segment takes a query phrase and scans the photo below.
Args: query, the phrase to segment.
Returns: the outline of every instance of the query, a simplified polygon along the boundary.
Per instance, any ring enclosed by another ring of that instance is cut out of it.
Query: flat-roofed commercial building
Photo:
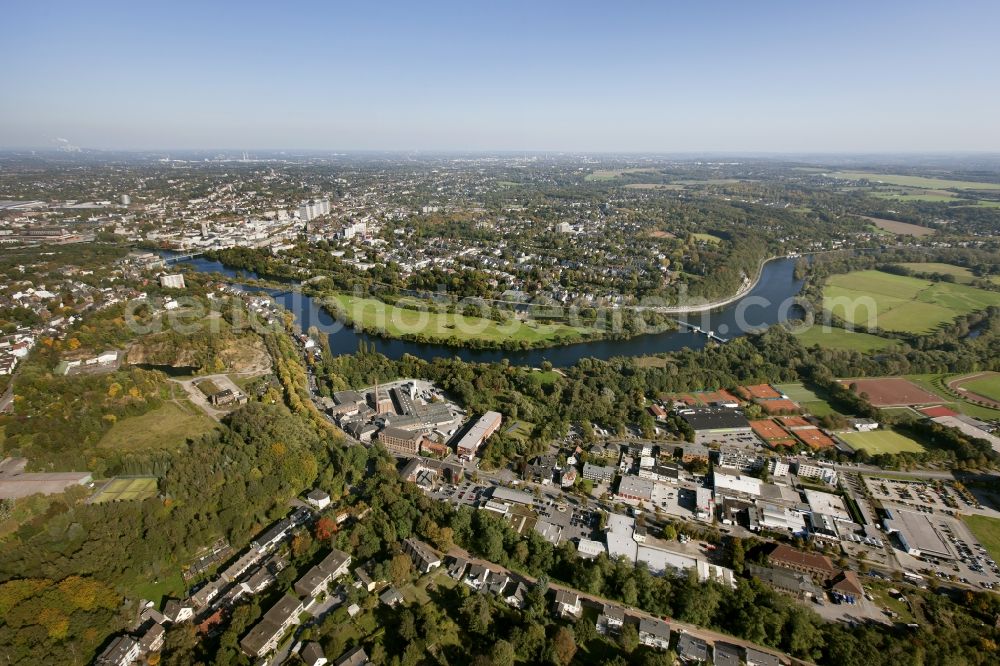
[[[499,412],[488,411],[464,434],[457,444],[456,449],[459,456],[470,459],[476,456],[481,446],[500,426],[502,422],[502,416]]]
[[[914,556],[927,555],[940,559],[953,560],[955,556],[952,550],[939,534],[930,519],[924,514],[912,511],[891,509],[887,512],[888,516],[884,522],[885,530],[891,533],[895,533],[904,551]]]

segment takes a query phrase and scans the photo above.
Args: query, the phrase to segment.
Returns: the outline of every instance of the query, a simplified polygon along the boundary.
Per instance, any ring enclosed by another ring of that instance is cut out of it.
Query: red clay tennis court
[[[750,426],[757,435],[766,441],[778,439],[784,439],[788,437],[788,433],[772,420],[768,419],[755,420],[750,422]]]
[[[934,407],[925,408],[917,410],[929,418],[945,417],[948,416],[956,416],[959,414],[952,409],[942,406],[938,406]]]
[[[746,396],[750,399],[761,399],[768,400],[782,398],[781,394],[768,384],[761,384],[759,385],[741,386],[736,390],[741,394]]]
[[[758,402],[762,409],[769,414],[774,414],[794,412],[798,412],[800,408],[798,404],[793,401],[786,399],[778,399],[774,400],[762,400]]]
[[[782,417],[778,417],[783,426],[788,429],[805,428],[812,428],[815,426],[801,416],[786,416]]]
[[[818,428],[813,427],[811,428],[798,428],[792,432],[798,439],[811,448],[816,449],[820,449],[830,447],[835,445],[834,441],[820,431]]]
[[[842,384],[853,388],[859,394],[863,393],[867,394],[869,402],[875,407],[890,406],[905,406],[931,404],[942,402],[942,398],[925,390],[913,383],[903,378],[871,378],[867,379],[856,379],[840,380]]]

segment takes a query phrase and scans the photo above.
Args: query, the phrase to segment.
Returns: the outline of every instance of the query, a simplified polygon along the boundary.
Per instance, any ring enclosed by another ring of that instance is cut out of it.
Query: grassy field
[[[918,190],[914,191],[881,191],[871,193],[879,198],[903,201],[923,201],[940,203],[955,201],[957,198],[953,193],[930,190],[923,191]]]
[[[698,240],[711,243],[718,243],[722,241],[720,237],[707,233],[693,233],[692,236]]]
[[[152,580],[148,576],[144,576],[134,584],[128,588],[139,598],[154,602],[157,608],[161,606],[161,602],[164,597],[173,598],[184,598],[186,591],[186,586],[179,570],[171,570]]]
[[[124,419],[115,423],[100,441],[99,446],[127,451],[157,448],[175,449],[185,444],[188,438],[194,438],[212,430],[217,425],[212,419],[186,400],[166,401],[157,409],[142,415]]]
[[[535,424],[525,421],[518,420],[516,421],[504,430],[503,434],[507,437],[521,441],[525,440],[530,436]]]
[[[1000,374],[996,374],[985,377],[978,378],[962,383],[960,386],[978,394],[994,400],[1000,401]]]
[[[807,347],[818,345],[822,348],[841,349],[867,352],[883,349],[892,344],[892,340],[861,332],[854,332],[839,328],[830,328],[826,330],[820,325],[815,325],[803,331],[794,333],[800,343]]]
[[[345,294],[337,294],[326,302],[334,304],[352,320],[367,329],[377,328],[386,330],[390,336],[421,335],[430,340],[456,339],[462,341],[477,339],[494,342],[525,341],[530,343],[545,342],[563,344],[581,341],[594,332],[592,328],[571,326],[560,323],[546,323],[514,319],[503,323],[480,317],[466,317],[452,313],[428,311],[423,312],[390,305],[376,299],[360,298]]]
[[[882,183],[899,186],[932,189],[987,190],[1000,190],[1000,184],[953,180],[893,174],[884,174],[860,171],[839,171],[828,175],[837,178],[851,180],[867,179],[874,183]]]
[[[932,273],[952,276],[960,283],[967,284],[971,282],[975,277],[970,270],[964,267],[944,263],[934,262],[915,262],[898,264],[912,271],[920,273]]]
[[[654,168],[631,168],[627,169],[607,170],[596,170],[585,177],[585,181],[607,181],[620,179],[627,174],[654,174],[659,173],[659,170]]]
[[[871,432],[856,432],[840,434],[840,437],[855,449],[864,449],[871,455],[883,453],[918,452],[924,451],[924,447],[915,441],[891,430],[876,430]]]
[[[930,281],[871,270],[865,270],[832,276],[824,289],[824,307],[845,320],[859,326],[878,326],[885,330],[920,334],[930,332],[942,324],[952,321],[955,317],[984,309],[992,305],[1000,305],[1000,294],[964,285]]]
[[[978,541],[989,551],[992,559],[996,560],[1000,560],[1000,519],[977,515],[962,516],[964,521]]]
[[[872,223],[877,230],[883,234],[908,235],[921,237],[934,234],[936,230],[931,228],[899,221],[865,216],[862,217]]]

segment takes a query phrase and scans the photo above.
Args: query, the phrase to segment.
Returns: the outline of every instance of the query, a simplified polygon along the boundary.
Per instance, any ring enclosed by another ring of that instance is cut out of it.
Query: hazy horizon
[[[902,155],[1000,152],[1000,87],[996,71],[1000,46],[992,32],[1000,17],[997,3],[963,2],[959,6],[896,1],[876,4],[849,2],[826,7],[793,3],[609,7],[606,3],[517,3],[483,6],[452,3],[336,7],[322,3],[201,5],[183,2],[160,6],[120,3],[20,5],[8,9],[9,29],[0,50],[6,66],[0,76],[0,149],[31,149],[67,146],[113,151],[262,151],[598,153],[678,155]]]

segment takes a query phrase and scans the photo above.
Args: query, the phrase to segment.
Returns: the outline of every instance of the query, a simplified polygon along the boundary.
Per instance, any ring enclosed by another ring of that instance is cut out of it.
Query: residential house
[[[291,596],[285,595],[266,612],[262,618],[247,634],[240,642],[241,649],[249,656],[259,658],[274,650],[287,630],[298,623],[298,618],[305,608],[302,600]]]
[[[441,565],[441,560],[436,551],[427,544],[416,539],[408,538],[403,541],[403,551],[410,556],[414,566],[420,574],[425,574]]]
[[[380,602],[390,607],[394,607],[404,602],[405,601],[402,595],[393,587],[389,587],[379,596]]]
[[[140,643],[130,636],[124,635],[115,638],[98,656],[94,661],[95,666],[129,666],[140,657]]]
[[[691,663],[708,662],[710,658],[710,652],[709,645],[703,640],[695,637],[687,633],[681,633],[678,640],[676,652],[679,659],[685,663]]]
[[[335,666],[367,666],[370,662],[367,655],[360,645],[346,652],[334,662]]]
[[[310,641],[305,644],[300,651],[299,656],[306,666],[324,666],[329,662],[320,644],[314,641]]]
[[[306,502],[318,510],[321,510],[327,507],[331,501],[330,495],[325,491],[318,489],[314,489],[306,495]]]
[[[294,584],[294,591],[301,596],[314,597],[325,590],[330,581],[347,574],[351,560],[351,556],[344,552],[334,548],[322,561],[313,567]]]
[[[555,610],[561,617],[565,618],[570,617],[575,618],[579,618],[582,613],[582,605],[578,594],[570,591],[560,589],[555,592]]]
[[[641,617],[639,624],[638,633],[640,643],[654,649],[667,650],[669,647],[671,633],[669,624],[662,620],[655,618]]]
[[[605,604],[600,615],[597,617],[596,627],[599,633],[603,634],[607,634],[620,631],[625,621],[625,613],[622,607]]]

